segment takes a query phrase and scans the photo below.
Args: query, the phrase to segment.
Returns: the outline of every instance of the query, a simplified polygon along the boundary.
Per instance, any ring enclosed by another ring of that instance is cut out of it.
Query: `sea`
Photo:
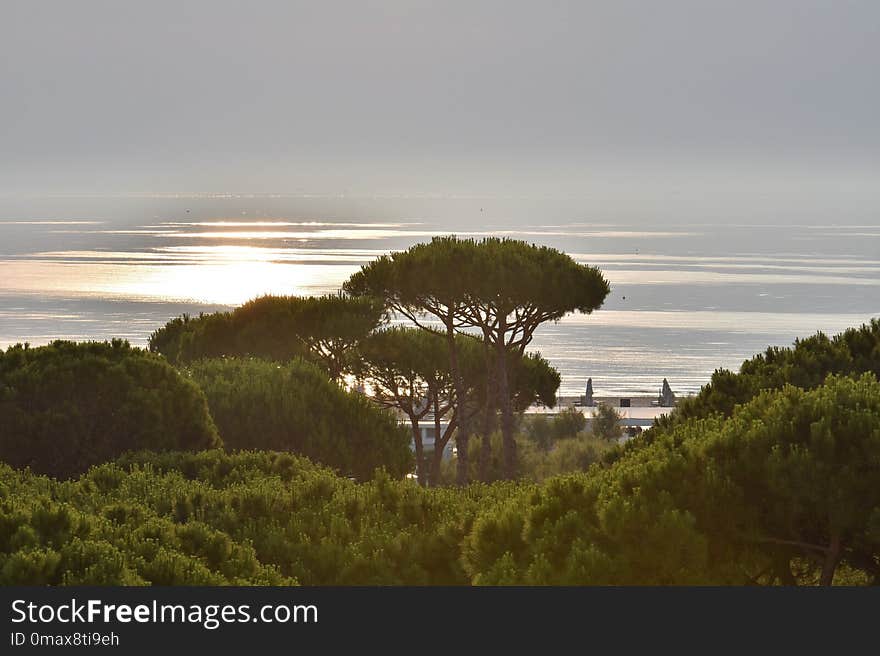
[[[561,395],[581,395],[589,377],[597,395],[645,395],[657,393],[665,377],[679,396],[696,392],[718,367],[736,370],[744,360],[772,345],[784,346],[818,331],[833,334],[880,316],[880,219],[870,214],[727,212],[677,214],[662,208],[624,211],[571,198],[494,196],[295,194],[140,194],[0,197],[0,349],[17,343],[44,344],[56,339],[95,340],[122,338],[144,347],[153,331],[175,316],[231,308],[261,294],[321,294],[335,291],[358,268],[381,254],[403,249],[436,235],[503,236],[558,248],[583,263],[600,267],[613,289],[602,308],[589,315],[573,315],[537,329],[532,345],[562,373]]]

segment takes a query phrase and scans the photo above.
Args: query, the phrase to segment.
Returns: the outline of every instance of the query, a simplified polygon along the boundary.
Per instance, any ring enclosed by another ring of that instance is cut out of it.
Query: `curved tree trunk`
[[[450,359],[450,369],[455,389],[455,402],[458,408],[459,421],[456,438],[457,456],[457,484],[463,486],[469,484],[469,465],[468,450],[470,433],[468,423],[468,418],[464,408],[466,401],[466,395],[464,383],[460,370],[457,347],[455,343],[455,333],[451,315],[446,322],[447,337]]]
[[[775,559],[774,571],[781,584],[785,586],[797,586],[797,582],[791,570],[791,558],[787,553]]]
[[[440,428],[441,424],[439,394],[435,388],[433,395],[434,433],[434,450],[432,455],[432,459],[429,483],[431,487],[437,487],[440,483],[440,474],[444,448],[445,444],[441,439],[441,433]]]
[[[418,420],[414,416],[410,416],[411,428],[414,446],[416,461],[416,466],[417,478],[420,485],[425,487],[426,483],[424,455],[424,449],[421,432]]]
[[[834,575],[836,568],[840,561],[841,555],[841,540],[839,535],[835,534],[831,539],[823,566],[822,572],[820,580],[820,585],[825,586],[829,586],[832,584]]]
[[[456,429],[457,421],[454,415],[439,441],[439,449],[437,448],[438,442],[435,440],[435,450],[432,462],[431,475],[432,486],[439,486],[441,479],[441,471],[443,456],[443,451],[448,443],[451,434]],[[435,424],[435,429],[439,429]]]
[[[486,367],[485,404],[483,419],[482,436],[480,448],[479,471],[479,477],[481,481],[488,482],[491,457],[491,446],[490,437],[493,429],[495,408],[494,387],[494,377],[492,371],[492,361],[491,346],[488,339],[484,339],[484,344]]]
[[[501,318],[497,327],[496,340],[497,378],[496,382],[499,404],[501,411],[501,422],[503,457],[503,469],[504,477],[510,480],[515,478],[517,473],[517,457],[513,426],[513,409],[510,394],[507,364],[507,354],[505,341],[506,325],[505,318]]]

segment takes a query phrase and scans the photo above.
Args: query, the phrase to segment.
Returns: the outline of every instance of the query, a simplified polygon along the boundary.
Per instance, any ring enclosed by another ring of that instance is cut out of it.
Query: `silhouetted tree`
[[[464,399],[464,381],[461,375],[454,334],[468,327],[479,329],[485,342],[494,348],[496,373],[494,379],[501,412],[506,472],[513,478],[516,468],[515,442],[513,435],[513,406],[508,365],[508,355],[522,355],[540,323],[557,320],[573,310],[587,313],[600,306],[609,290],[608,284],[597,269],[578,264],[567,255],[550,248],[533,246],[520,241],[491,239],[479,241],[450,237],[434,238],[430,243],[417,245],[406,251],[379,258],[351,277],[344,285],[345,291],[358,295],[371,295],[382,299],[388,308],[405,316],[420,327],[431,328],[423,322],[426,314],[441,321],[449,343],[451,370],[458,397]],[[462,415],[459,419],[459,433],[456,438],[459,449],[459,484],[468,480],[468,439],[471,433],[470,420]],[[489,424],[492,408],[486,407],[485,424]],[[487,399],[491,397],[492,383],[486,381]]]
[[[320,365],[332,379],[339,380],[350,367],[350,356],[357,345],[385,319],[382,303],[368,297],[353,297],[337,294],[318,297],[264,296],[252,300],[231,312],[204,314],[194,318],[184,315],[171,321],[150,336],[150,350],[164,354],[171,363],[182,364],[202,358],[249,356],[285,362],[297,357],[311,359]]]
[[[462,312],[462,325],[480,328],[485,340],[495,348],[497,373],[495,381],[501,414],[505,472],[510,479],[516,474],[516,445],[514,437],[513,412],[508,354],[522,354],[532,340],[536,329],[543,323],[555,321],[572,312],[589,313],[601,306],[611,287],[597,268],[578,264],[569,256],[555,249],[537,246],[516,240],[489,238],[473,244],[478,252],[471,272],[472,284]]]
[[[463,324],[463,311],[467,297],[474,282],[473,274],[478,253],[474,242],[459,240],[453,237],[437,237],[428,244],[419,244],[406,251],[384,256],[366,265],[342,286],[350,294],[381,299],[387,308],[408,318],[420,328],[434,329],[425,322],[426,315],[430,315],[440,322],[448,345],[452,380],[458,400],[467,398],[455,337],[456,332]],[[468,480],[468,443],[471,432],[470,413],[458,412],[456,441],[459,455],[458,483],[464,485]]]
[[[443,335],[432,331],[401,327],[395,327],[372,334],[362,342],[358,350],[358,366],[355,372],[371,386],[373,399],[385,407],[397,409],[409,419],[416,457],[417,475],[421,485],[427,485],[428,479],[420,421],[433,411],[435,422],[435,455],[441,436],[436,427],[453,406],[453,397],[447,344]]]

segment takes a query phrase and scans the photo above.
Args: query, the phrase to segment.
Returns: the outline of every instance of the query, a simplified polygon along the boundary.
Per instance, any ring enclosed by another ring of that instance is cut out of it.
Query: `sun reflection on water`
[[[265,294],[297,294],[306,295],[326,293],[335,290],[341,282],[358,268],[356,264],[346,265],[314,263],[302,264],[277,262],[236,256],[224,261],[182,264],[124,264],[88,261],[84,262],[22,261],[0,262],[0,291],[14,293],[80,296],[101,296],[142,300],[179,301],[226,305],[238,305],[253,297]]]

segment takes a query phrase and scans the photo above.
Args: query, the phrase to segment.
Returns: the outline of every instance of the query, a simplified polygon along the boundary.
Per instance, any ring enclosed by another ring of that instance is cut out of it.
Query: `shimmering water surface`
[[[224,196],[0,199],[0,346],[26,341],[36,345],[56,338],[95,339],[122,337],[144,346],[151,332],[173,316],[230,307],[263,293],[316,294],[336,290],[351,273],[378,255],[442,234],[510,236],[562,249],[580,261],[601,267],[613,288],[604,308],[589,316],[574,316],[539,329],[533,345],[563,373],[562,393],[579,393],[589,375],[597,393],[654,393],[665,376],[679,393],[697,390],[717,367],[737,368],[743,359],[771,345],[784,345],[818,330],[834,333],[880,314],[880,221],[868,217],[686,217],[577,210],[577,203],[541,199],[435,198],[369,198],[228,195]]]

